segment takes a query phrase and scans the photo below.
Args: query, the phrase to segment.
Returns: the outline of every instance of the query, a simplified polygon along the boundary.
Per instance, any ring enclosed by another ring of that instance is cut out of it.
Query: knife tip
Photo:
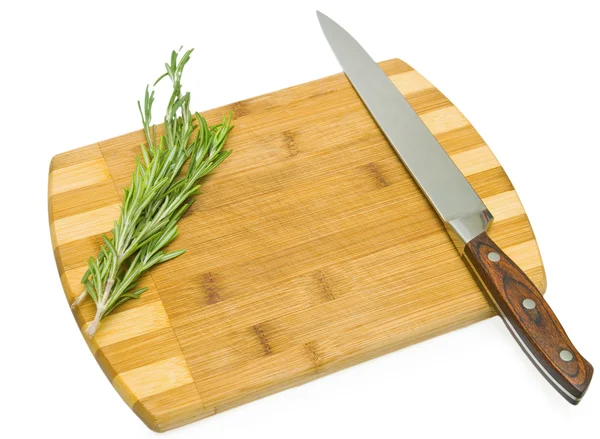
[[[327,16],[318,10],[316,10],[316,14],[319,20],[321,20],[323,18],[327,18]]]
[[[316,12],[317,18],[322,28],[324,29],[324,26],[328,26],[329,25],[328,21],[329,22],[333,21],[326,15],[318,10],[316,10]]]

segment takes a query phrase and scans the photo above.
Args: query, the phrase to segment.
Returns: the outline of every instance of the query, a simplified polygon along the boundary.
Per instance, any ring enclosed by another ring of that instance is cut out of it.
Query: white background
[[[0,89],[2,144],[0,156],[2,251],[0,291],[3,383],[0,387],[3,437],[154,437],[121,400],[98,367],[76,327],[64,297],[54,263],[47,222],[47,171],[52,155],[140,128],[136,103],[146,83],[156,78],[173,47],[196,47],[185,81],[196,109],[203,110],[336,73],[341,71],[320,31],[314,12],[318,8],[348,29],[378,61],[400,56],[447,95],[485,138],[511,178],[525,206],[539,242],[548,277],[547,298],[583,355],[600,369],[598,266],[600,243],[597,232],[600,71],[598,63],[600,34],[594,2],[511,1],[493,2],[440,1],[342,2],[305,0],[301,2],[168,1],[158,2],[85,2],[69,5],[58,2],[13,2],[2,6]],[[243,438],[396,437],[403,438],[600,437],[600,378],[596,378],[580,406],[571,407],[548,385],[522,353],[499,319],[495,318],[167,433],[164,437]]]

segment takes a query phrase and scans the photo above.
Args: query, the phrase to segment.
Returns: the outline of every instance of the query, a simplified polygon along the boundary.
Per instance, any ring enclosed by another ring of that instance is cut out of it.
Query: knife
[[[494,217],[445,151],[402,95],[383,71],[351,35],[327,16],[317,11],[318,20],[329,44],[349,80],[392,147],[440,217],[464,261],[486,293],[489,300],[523,350],[542,374],[567,401],[576,405],[585,394],[593,374],[593,367],[576,350],[553,312],[531,280],[487,235],[488,228]]]

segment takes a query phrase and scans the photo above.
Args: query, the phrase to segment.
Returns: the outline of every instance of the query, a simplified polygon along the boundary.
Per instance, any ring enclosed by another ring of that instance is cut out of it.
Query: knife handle
[[[510,331],[534,364],[550,383],[572,404],[578,404],[589,386],[593,373],[593,366],[583,358],[575,348],[555,315],[539,291],[527,276],[491,239],[485,232],[470,241],[465,247],[464,256],[488,294],[490,300]]]

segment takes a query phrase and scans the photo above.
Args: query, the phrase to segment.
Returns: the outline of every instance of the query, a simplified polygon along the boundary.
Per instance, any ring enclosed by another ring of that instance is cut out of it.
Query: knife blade
[[[329,44],[350,82],[393,149],[426,196],[444,224],[460,254],[476,279],[487,294],[489,300],[523,350],[541,373],[566,400],[576,405],[586,392],[593,374],[593,367],[581,356],[567,336],[562,326],[540,292],[526,274],[488,237],[487,230],[494,217],[446,152],[407,101],[383,71],[352,36],[327,16],[317,11],[318,20]]]

